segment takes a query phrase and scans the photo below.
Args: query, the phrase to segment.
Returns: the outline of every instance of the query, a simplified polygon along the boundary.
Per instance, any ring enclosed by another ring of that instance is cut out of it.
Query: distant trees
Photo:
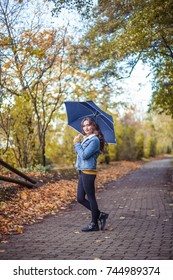
[[[172,140],[173,134],[173,125],[172,121],[170,117],[164,115],[162,116],[154,115],[150,118],[143,121],[138,121],[134,118],[131,118],[131,122],[127,122],[129,117],[127,113],[123,118],[119,120],[116,126],[117,144],[114,148],[110,146],[109,150],[110,150],[111,159],[122,160],[122,159],[129,160],[139,160],[143,158],[155,157],[159,154],[166,153],[171,153],[173,149],[173,144]]]

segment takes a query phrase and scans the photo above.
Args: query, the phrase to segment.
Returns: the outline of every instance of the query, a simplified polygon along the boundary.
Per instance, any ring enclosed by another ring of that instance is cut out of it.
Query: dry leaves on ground
[[[44,220],[42,219],[49,214],[54,214],[61,210],[65,209],[67,205],[76,199],[76,192],[77,180],[73,179],[69,180],[62,179],[55,182],[49,182],[42,186],[37,189],[32,189],[22,188],[17,192],[17,196],[9,201],[4,201],[0,202],[1,213],[0,218],[0,225],[1,223],[0,233],[3,237],[4,234],[21,233],[23,232],[25,224],[30,224]],[[99,170],[97,176],[97,188],[103,188],[105,183],[115,180],[124,175],[135,169],[140,167],[142,163],[136,162],[120,161]]]

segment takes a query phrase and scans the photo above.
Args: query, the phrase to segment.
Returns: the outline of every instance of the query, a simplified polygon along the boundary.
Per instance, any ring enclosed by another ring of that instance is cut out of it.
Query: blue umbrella
[[[66,101],[65,103],[64,101],[66,108],[68,121],[68,125],[72,127],[76,130],[81,133],[82,131],[81,127],[81,123],[82,119],[86,117],[90,117],[99,125],[100,129],[104,136],[106,142],[109,143],[116,144],[116,139],[114,129],[113,117],[102,110],[92,101],[85,101],[81,102],[77,101]]]

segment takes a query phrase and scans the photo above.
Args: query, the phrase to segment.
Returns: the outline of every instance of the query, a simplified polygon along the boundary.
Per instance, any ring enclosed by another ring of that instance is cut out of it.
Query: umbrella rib
[[[113,129],[105,122],[103,118],[102,119],[102,120],[108,128],[112,130],[113,131],[115,130]],[[109,120],[109,119],[108,118],[108,120]],[[113,123],[112,122],[112,124],[113,124]]]
[[[105,113],[111,117],[112,117],[112,116],[103,111],[104,112],[99,114],[101,115],[105,115],[103,116],[109,120],[109,121],[113,123],[113,121],[112,121],[104,114],[102,113]],[[96,110],[92,105],[91,103],[90,105],[91,107]],[[98,110],[101,110],[102,111],[99,107]]]

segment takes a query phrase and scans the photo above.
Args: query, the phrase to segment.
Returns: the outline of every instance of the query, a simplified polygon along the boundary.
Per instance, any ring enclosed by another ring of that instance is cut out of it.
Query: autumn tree
[[[90,29],[87,34],[83,39],[83,46],[82,44],[83,53],[86,57],[89,66],[98,70],[102,75],[108,79],[121,79],[129,76],[139,60],[150,65],[154,77],[153,82],[153,86],[155,90],[153,96],[153,103],[155,107],[160,108],[165,112],[172,115],[172,97],[173,83],[172,71],[173,61],[172,16],[173,3],[172,0],[158,1],[151,0],[147,1],[145,0],[139,1],[135,0],[123,1],[115,0],[111,1],[101,0],[98,3],[98,7],[93,21],[90,21]]]
[[[0,156],[4,155],[7,151],[10,145],[11,133],[14,124],[14,120],[13,120],[10,115],[11,109],[11,104],[7,103],[9,104],[1,104],[0,113]]]
[[[11,97],[13,100],[13,104],[17,106],[18,98],[22,98],[23,105],[29,103],[31,107],[24,106],[26,116],[30,116],[30,111],[34,112],[34,115],[32,123],[37,126],[37,134],[40,145],[40,152],[42,160],[42,165],[46,164],[45,152],[46,140],[46,133],[50,124],[53,119],[55,111],[59,109],[61,106],[65,97],[69,94],[69,88],[70,72],[67,60],[67,46],[69,42],[66,37],[66,29],[61,28],[60,30],[51,29],[47,30],[41,30],[38,21],[34,19],[31,22],[30,27],[26,27],[24,21],[19,24],[18,19],[19,17],[21,21],[25,18],[20,14],[24,8],[24,3],[19,5],[14,1],[12,5],[3,1],[0,2],[1,15],[2,37],[0,42],[3,49],[3,55],[1,61],[2,70],[1,71],[1,89],[8,98]],[[16,129],[16,134],[20,131]]]

